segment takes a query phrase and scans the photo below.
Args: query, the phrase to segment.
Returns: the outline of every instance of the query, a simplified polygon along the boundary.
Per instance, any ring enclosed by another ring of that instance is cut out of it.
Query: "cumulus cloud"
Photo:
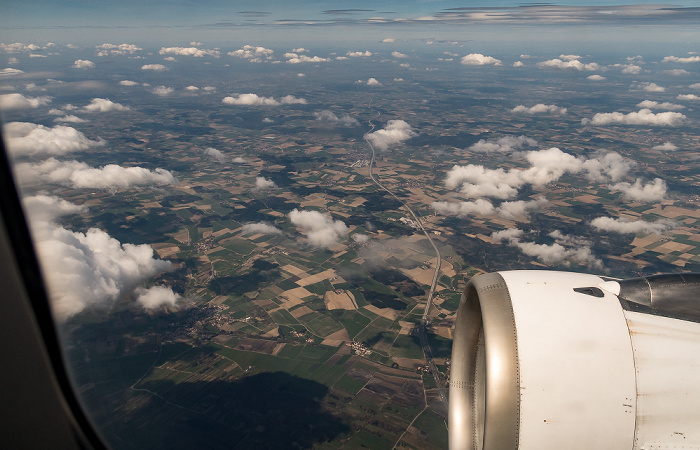
[[[314,112],[314,117],[315,115],[317,121],[335,124],[346,127],[350,127],[359,125],[359,122],[354,118],[348,115],[345,115],[339,118],[332,112],[328,110],[323,110],[319,112]]]
[[[673,76],[684,76],[689,75],[692,73],[684,69],[671,69],[669,70],[664,70],[662,73]]]
[[[393,57],[398,58],[408,58],[408,55],[401,53],[397,51],[393,51],[391,54]]]
[[[465,56],[461,58],[461,64],[466,65],[494,65],[499,66],[503,63],[501,61],[495,58],[478,53],[472,53]]]
[[[24,74],[25,72],[19,69],[11,68],[7,68],[0,70],[0,76],[5,77],[11,77],[11,76]],[[19,61],[14,58],[10,58],[9,64],[17,64]],[[17,60],[15,61],[12,60]]]
[[[117,55],[133,54],[135,52],[143,50],[142,48],[138,47],[134,44],[126,44],[126,43],[115,45],[117,44],[104,43],[95,47],[98,51],[98,56]]]
[[[282,234],[282,230],[279,229],[273,225],[265,222],[259,222],[257,223],[251,223],[243,225],[242,230],[243,234],[255,234],[259,233],[268,234]]]
[[[226,53],[229,55],[240,58],[247,59],[252,62],[261,62],[265,60],[271,60],[274,50],[259,46],[244,45],[241,49]]]
[[[53,314],[62,321],[90,307],[108,307],[123,296],[131,292],[143,282],[161,273],[172,270],[172,264],[167,261],[155,259],[153,249],[147,245],[122,244],[102,230],[91,228],[85,233],[71,231],[54,223],[59,216],[80,212],[80,207],[54,197],[37,196],[25,198],[23,202],[29,217],[38,219],[29,221],[36,248],[48,288]]]
[[[637,104],[637,107],[651,109],[658,109],[674,111],[676,110],[685,109],[685,106],[668,102],[664,102],[660,103],[655,101],[649,100],[645,100]]]
[[[54,119],[54,122],[61,123],[84,123],[88,121],[86,120],[78,117],[74,115],[66,115],[62,117],[58,117]]]
[[[0,95],[0,110],[11,110],[30,109],[45,105],[51,102],[52,98],[47,96],[35,97],[25,97],[24,95],[17,93],[13,93],[9,94]]]
[[[632,201],[643,202],[657,202],[664,199],[667,191],[667,185],[662,179],[656,178],[651,182],[644,184],[641,178],[637,178],[635,183],[621,182],[611,186],[610,189],[620,191],[624,199]]]
[[[530,211],[538,210],[548,203],[547,199],[543,197],[539,197],[533,200],[523,200],[502,202],[496,210],[498,215],[506,219],[510,219],[512,220],[518,217],[527,217]]]
[[[373,53],[369,51],[363,51],[365,52],[359,51],[349,51],[345,54],[350,57],[368,57],[373,55]]]
[[[146,64],[141,67],[142,70],[163,71],[170,70],[165,66],[161,64]]]
[[[694,94],[679,94],[677,97],[677,99],[682,100],[700,100],[700,96],[698,96]]]
[[[212,147],[208,147],[210,148],[206,148],[203,152],[204,155],[214,160],[216,160],[220,162],[225,162],[227,159],[226,155],[222,152]]]
[[[486,140],[482,139],[468,148],[468,150],[484,153],[509,153],[515,151],[537,146],[538,144],[536,140],[523,136],[507,136],[495,139]]]
[[[474,201],[450,202],[443,201],[441,202],[434,202],[429,206],[437,213],[445,216],[466,217],[474,215],[483,216],[494,214],[496,210],[493,204],[487,200],[482,199],[478,199]]]
[[[188,56],[197,57],[212,56],[218,58],[220,54],[219,50],[213,49],[211,50],[203,49],[196,47],[162,47],[159,51],[159,55],[165,55]]]
[[[589,222],[592,227],[602,231],[609,231],[624,234],[649,234],[653,233],[657,234],[675,228],[676,224],[672,219],[661,219],[655,222],[650,222],[643,220],[630,221],[623,219],[617,219],[610,217],[599,217]]]
[[[686,121],[687,117],[681,113],[668,111],[659,113],[653,113],[649,108],[644,108],[637,112],[632,112],[625,114],[620,112],[604,113],[596,113],[592,119],[582,119],[582,125],[589,125],[600,126],[612,124],[637,125],[666,126],[676,126],[681,124]]]
[[[190,91],[198,91],[199,89],[198,87],[191,85],[186,87],[185,86],[185,90]]]
[[[352,237],[353,241],[359,244],[363,244],[367,243],[370,239],[371,238],[367,235],[359,233],[356,233],[352,235]]]
[[[297,53],[292,52],[284,53],[284,57],[288,59],[286,62],[290,64],[309,63],[325,62],[329,62],[332,60],[329,58],[325,58],[317,56],[313,56],[301,55]]]
[[[649,82],[644,82],[642,83],[637,83],[632,87],[648,92],[665,92],[665,88],[656,84],[657,83]]]
[[[376,148],[380,150],[386,150],[391,146],[417,136],[417,134],[408,123],[402,120],[389,120],[383,129],[378,130],[367,134],[364,137]]]
[[[599,70],[600,66],[596,62],[590,63],[583,63],[577,59],[570,59],[566,61],[558,58],[553,59],[537,63],[536,66],[542,69],[550,68],[566,70],[587,71],[592,71]]]
[[[172,93],[175,90],[171,87],[167,87],[162,85],[152,89],[151,92],[159,96],[166,96]]]
[[[517,61],[512,64],[513,67],[523,67],[524,65],[525,64],[521,61]]]
[[[385,43],[394,43],[396,41],[395,38],[385,38],[380,42]]]
[[[289,217],[292,223],[299,228],[301,232],[305,234],[309,243],[313,246],[323,248],[328,248],[337,244],[341,238],[345,237],[348,233],[348,229],[344,222],[338,220],[334,221],[329,214],[325,214],[317,211],[311,211],[294,209],[289,213]]]
[[[113,164],[98,168],[92,167],[85,163],[73,160],[67,161],[60,161],[52,157],[44,161],[36,163],[20,163],[15,166],[18,179],[21,184],[54,183],[69,186],[76,189],[83,188],[114,189],[148,185],[166,185],[173,184],[177,182],[171,172],[161,168],[157,168],[152,171],[142,167],[124,167]]]
[[[226,97],[221,101],[227,105],[235,105],[258,106],[262,105],[267,106],[276,106],[284,104],[307,104],[306,100],[302,98],[298,98],[291,95],[281,97],[279,101],[272,97],[262,97],[252,93],[248,93],[246,94],[240,94]]]
[[[265,190],[272,189],[277,187],[276,183],[272,180],[266,178],[262,176],[258,176],[257,178],[256,176],[255,186],[254,190]]]
[[[369,86],[382,86],[382,83],[380,82],[376,79],[372,77],[368,79],[366,83]]]
[[[523,105],[519,105],[511,110],[512,113],[535,114],[549,113],[553,114],[564,115],[567,113],[567,108],[559,107],[555,105],[548,105],[539,103],[529,108]]]
[[[93,98],[90,104],[84,107],[83,110],[87,112],[100,112],[121,111],[125,111],[130,108],[119,103],[113,102],[111,100],[102,98]]]
[[[446,188],[457,191],[470,198],[488,197],[506,199],[514,197],[520,187],[526,184],[541,186],[559,179],[566,173],[583,173],[589,179],[593,181],[618,180],[626,175],[632,164],[618,154],[613,152],[590,159],[578,158],[554,147],[546,150],[530,151],[525,153],[525,157],[531,166],[527,169],[488,169],[481,165],[454,166],[447,174],[445,181]]]
[[[140,84],[138,83],[133,81],[127,80],[123,80],[119,82],[120,85],[125,86],[134,86]]]
[[[90,69],[95,67],[95,66],[94,62],[87,60],[76,60],[73,65],[72,68],[83,69]]]
[[[25,44],[17,42],[17,43],[6,44],[4,43],[0,43],[0,50],[1,50],[7,53],[16,53],[23,52],[40,50],[42,48],[35,44]]]
[[[523,253],[529,256],[537,258],[541,262],[548,265],[563,265],[568,267],[573,263],[596,268],[602,268],[602,262],[594,256],[592,251],[588,242],[579,238],[565,235],[558,230],[555,230],[547,235],[556,241],[552,244],[538,244],[534,242],[526,242],[522,240],[524,232],[518,229],[509,229],[492,233],[491,238],[498,242],[504,241],[509,245],[517,248]]]
[[[631,74],[635,75],[641,73],[642,68],[638,65],[634,64],[628,64],[624,65],[615,65],[623,67],[622,72],[624,74]]]
[[[15,155],[63,155],[68,153],[86,150],[93,147],[101,146],[106,143],[102,140],[95,141],[88,138],[82,133],[71,127],[58,125],[51,128],[41,125],[25,122],[11,122],[4,126],[5,136],[9,151]]]
[[[689,87],[693,89],[700,89],[700,83],[693,83],[695,84],[691,84]]]
[[[666,142],[663,144],[657,145],[651,148],[654,150],[667,151],[675,151],[679,148],[677,146],[670,142]]]
[[[588,80],[595,81],[602,81],[606,79],[606,78],[600,75],[596,74],[595,74],[587,77]]]
[[[163,306],[170,307],[174,307],[182,298],[182,296],[172,291],[171,288],[163,286],[154,286],[149,288],[138,287],[134,291],[137,297],[136,301],[142,305],[144,309],[151,310],[157,309]]]
[[[672,55],[671,56],[667,56],[663,58],[662,62],[668,62],[687,63],[700,62],[700,56],[681,57],[677,57]]]

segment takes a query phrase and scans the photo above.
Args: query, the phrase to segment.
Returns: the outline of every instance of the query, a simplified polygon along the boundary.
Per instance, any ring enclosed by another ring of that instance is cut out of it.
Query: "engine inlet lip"
[[[480,449],[491,450],[518,447],[520,418],[520,383],[516,328],[510,294],[502,276],[497,273],[478,275],[470,280],[463,293],[457,315],[452,354],[449,411],[449,440],[451,449]],[[484,405],[479,405],[479,378],[477,374],[479,367],[479,336],[482,332],[484,337],[485,387]]]

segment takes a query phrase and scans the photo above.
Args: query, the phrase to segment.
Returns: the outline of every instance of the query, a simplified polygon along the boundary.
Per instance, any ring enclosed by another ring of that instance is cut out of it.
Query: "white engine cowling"
[[[700,449],[700,323],[680,317],[667,317],[648,307],[654,294],[650,284],[648,298],[641,306],[625,301],[624,290],[638,294],[639,280],[629,285],[588,274],[545,271],[509,271],[476,276],[468,283],[459,306],[453,343],[449,403],[449,437],[451,449],[522,450],[571,449]],[[693,286],[695,300],[699,303],[697,291]]]

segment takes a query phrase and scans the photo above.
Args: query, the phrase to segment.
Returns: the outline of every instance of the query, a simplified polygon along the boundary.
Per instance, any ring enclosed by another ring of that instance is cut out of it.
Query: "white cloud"
[[[506,136],[493,140],[495,139],[486,140],[482,139],[468,148],[468,150],[484,153],[507,153],[531,147],[535,147],[539,144],[535,140],[524,136]]]
[[[29,220],[33,237],[50,295],[51,304],[54,315],[62,321],[90,307],[108,307],[147,279],[164,272],[172,270],[172,264],[167,261],[154,259],[153,249],[147,245],[122,244],[102,230],[91,228],[85,233],[70,231],[56,224],[55,219],[62,215],[80,212],[82,208],[54,197],[38,196],[26,198],[23,201],[29,217],[39,220]]]
[[[197,57],[212,56],[218,58],[220,54],[219,50],[211,50],[203,49],[195,47],[162,47],[159,51],[159,55],[165,55],[188,56]]]
[[[698,96],[694,94],[679,94],[677,97],[677,99],[682,100],[700,100],[700,96]]]
[[[131,54],[144,49],[138,47],[134,44],[127,44],[125,43],[117,45],[108,43],[106,43],[95,47],[98,51],[98,56],[105,56],[109,54],[116,55],[120,55]]]
[[[306,100],[302,98],[297,98],[293,96],[289,95],[282,97],[279,101],[271,97],[262,97],[252,93],[245,94],[240,94],[226,97],[221,101],[227,105],[240,105],[257,106],[261,105],[272,106],[277,106],[283,104],[306,104]]]
[[[380,82],[375,78],[372,77],[368,79],[366,83],[369,86],[382,86],[382,83]]]
[[[523,67],[524,65],[525,64],[521,61],[518,61],[514,62],[512,66],[515,67]]]
[[[395,38],[385,38],[380,42],[385,43],[394,43],[396,41]]]
[[[136,288],[134,292],[137,296],[136,301],[142,305],[145,309],[150,310],[157,309],[163,306],[174,307],[178,301],[182,300],[182,296],[172,291],[171,288],[163,286],[154,286],[147,289],[142,287]]]
[[[146,185],[166,185],[173,184],[177,181],[170,172],[159,167],[152,171],[141,167],[124,167],[112,164],[99,168],[92,167],[83,162],[73,160],[69,161],[59,161],[53,157],[38,163],[20,163],[15,166],[18,179],[21,184],[54,183],[69,186],[76,189],[85,188],[110,189],[127,188]]]
[[[349,51],[345,54],[350,57],[368,57],[373,55],[373,53],[369,51],[361,52],[363,51]]]
[[[15,57],[10,57],[8,60],[8,64],[13,65],[17,64],[19,63],[19,59]],[[1,74],[4,71],[0,71]],[[18,72],[25,73],[21,71],[20,71]]]
[[[77,116],[73,115],[66,115],[62,117],[58,117],[54,119],[54,122],[61,123],[84,123],[88,121]]]
[[[692,73],[684,69],[671,69],[669,70],[664,70],[662,73],[673,76],[684,76],[689,75]]]
[[[538,210],[549,202],[543,197],[539,197],[536,199],[527,201],[525,200],[512,201],[502,202],[497,209],[497,214],[504,218],[513,220],[517,217],[527,217],[529,211]]]
[[[397,51],[393,51],[391,54],[393,57],[398,58],[408,58],[408,55],[401,53]]]
[[[352,237],[353,241],[359,244],[363,244],[367,243],[370,239],[371,238],[367,235],[359,233],[356,233],[352,235]]]
[[[641,83],[636,83],[633,87],[637,88],[641,88],[643,90],[647,92],[665,92],[665,88],[656,84],[657,83],[648,82],[645,82]]]
[[[162,96],[166,96],[172,93],[175,90],[171,87],[162,86],[162,85],[152,89],[151,92],[157,95]]]
[[[1,50],[7,53],[15,53],[33,51],[39,50],[42,48],[35,44],[25,44],[17,42],[17,43],[8,44],[0,43],[0,50]]]
[[[620,112],[604,113],[596,113],[592,119],[582,119],[582,125],[589,125],[600,126],[611,124],[640,125],[665,126],[676,126],[681,124],[687,120],[686,116],[677,112],[668,112],[654,113],[649,109],[645,108],[637,112],[633,112],[626,114]]]
[[[602,81],[606,79],[606,78],[600,75],[596,74],[595,74],[587,77],[588,80],[595,81]]]
[[[4,125],[4,132],[8,149],[13,155],[63,155],[68,153],[86,150],[93,147],[101,146],[105,144],[104,140],[94,141],[89,139],[82,133],[71,127],[58,125],[51,128],[29,122],[12,122]]]
[[[495,58],[478,53],[472,53],[465,56],[461,58],[461,64],[466,65],[494,65],[499,66],[503,63],[501,61]]]
[[[535,114],[548,113],[561,115],[565,115],[567,112],[567,108],[559,107],[555,105],[548,105],[539,103],[529,108],[523,105],[518,105],[510,111],[514,113]]]
[[[416,136],[417,134],[408,123],[402,120],[389,120],[384,128],[365,135],[365,139],[369,141],[374,147],[380,150],[386,150],[390,146],[404,141]]]
[[[474,215],[484,216],[494,214],[496,210],[492,203],[487,200],[482,199],[478,199],[473,201],[449,202],[434,202],[429,206],[437,213],[445,216],[466,217]]]
[[[227,159],[226,155],[222,152],[212,147],[207,147],[203,152],[204,155],[212,159],[216,160],[220,162],[225,162]]]
[[[187,91],[198,91],[199,89],[198,87],[191,85],[184,88]]]
[[[642,220],[630,221],[623,219],[617,219],[610,217],[598,217],[590,222],[590,226],[602,231],[610,231],[622,234],[649,234],[653,233],[657,234],[675,228],[676,224],[672,219],[661,219],[655,222],[649,222]]]
[[[556,230],[547,235],[555,240],[555,244],[539,244],[532,242],[526,242],[522,241],[523,234],[522,230],[516,229],[508,229],[501,231],[492,233],[491,238],[498,242],[506,241],[508,245],[518,248],[523,253],[529,256],[534,257],[543,263],[549,265],[561,265],[568,266],[572,263],[574,263],[596,268],[602,268],[602,262],[596,258],[593,254],[589,243],[581,239],[565,235],[558,230]]]
[[[11,68],[7,68],[0,70],[0,76],[5,77],[10,77],[16,75],[24,74],[25,72],[19,69]],[[10,64],[12,64],[12,61],[10,61]],[[18,61],[14,63],[18,63]],[[9,58],[12,59],[14,58]]]
[[[654,150],[667,151],[675,151],[679,148],[677,146],[670,142],[666,142],[663,144],[657,145],[651,148]]]
[[[266,178],[262,176],[257,176],[255,182],[255,190],[264,190],[273,189],[277,187],[276,183],[272,180]]]
[[[268,234],[282,234],[282,230],[281,230],[270,224],[265,222],[259,222],[257,223],[251,223],[243,225],[242,230],[243,234],[255,234],[259,233]]]
[[[488,169],[480,165],[454,166],[447,174],[445,181],[446,189],[457,190],[469,198],[491,197],[502,199],[512,198],[518,193],[517,189],[526,184],[531,184],[535,186],[543,186],[548,183],[556,181],[566,173],[583,173],[589,179],[593,181],[616,181],[625,176],[632,165],[616,153],[610,153],[586,160],[563,152],[556,147],[551,149],[526,152],[525,156],[530,165],[529,169],[512,169],[507,171],[501,168],[495,169]]]
[[[138,85],[138,83],[133,81],[127,80],[123,80],[119,82],[120,85],[127,86],[133,86]]]
[[[695,84],[691,84],[689,87],[693,89],[700,89],[700,83],[693,83]]]
[[[318,121],[336,124],[347,127],[356,126],[360,123],[354,118],[348,115],[345,115],[340,118],[332,112],[328,110],[323,110],[319,112],[314,112],[317,121]]]
[[[76,60],[73,65],[72,68],[83,69],[90,69],[95,67],[95,66],[94,62],[87,60]]]
[[[142,70],[163,71],[170,70],[165,66],[161,64],[146,64],[141,67]]]
[[[14,110],[36,108],[40,106],[43,106],[51,102],[51,97],[46,96],[36,97],[25,97],[24,95],[17,93],[12,93],[10,94],[6,94],[0,95],[0,110]]]
[[[675,110],[685,109],[685,106],[668,102],[659,103],[659,102],[649,100],[645,100],[637,104],[637,107],[651,109]]]
[[[234,163],[241,164],[249,162],[245,159],[239,156],[235,157],[231,160]]]
[[[565,61],[561,59],[553,59],[537,63],[537,67],[542,68],[552,68],[565,70],[588,71],[592,71],[599,70],[600,66],[596,62],[584,64],[577,59],[573,59]]]
[[[662,200],[665,198],[667,187],[666,183],[660,178],[656,178],[651,182],[644,185],[641,178],[637,178],[634,184],[632,184],[625,182],[618,183],[609,187],[610,189],[620,191],[624,199],[633,201],[644,202],[657,202]]]
[[[261,62],[265,60],[271,60],[274,50],[259,46],[244,45],[241,49],[227,53],[230,56],[251,60],[249,61],[254,62]]]
[[[668,62],[687,63],[700,62],[700,56],[681,57],[677,57],[672,55],[663,58],[662,62]]]
[[[580,57],[582,56],[573,54],[565,55],[567,54],[562,54],[558,57],[561,59],[567,61],[578,60],[582,58]]]
[[[629,64],[620,66],[623,67],[622,72],[624,74],[633,74],[635,75],[641,73],[642,68],[638,65],[632,64]]]
[[[98,112],[121,111],[125,111],[130,108],[119,103],[112,102],[111,100],[102,98],[93,98],[90,104],[84,107],[83,110],[89,112]]]
[[[171,62],[175,62],[178,60],[174,57],[170,56],[168,57],[164,57],[163,60],[166,61]]]
[[[310,211],[294,209],[289,213],[289,217],[292,223],[300,229],[302,233],[306,234],[307,240],[312,246],[324,248],[328,248],[337,244],[341,238],[345,237],[348,233],[348,229],[344,222],[339,220],[333,221],[329,214],[324,214],[317,211]]]
[[[308,63],[325,62],[329,62],[332,60],[329,58],[325,58],[317,56],[309,57],[311,56],[297,54],[297,53],[290,52],[283,55],[287,60],[286,62],[291,64]]]

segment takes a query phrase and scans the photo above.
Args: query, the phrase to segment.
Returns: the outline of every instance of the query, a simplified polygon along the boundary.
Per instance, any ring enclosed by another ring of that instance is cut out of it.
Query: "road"
[[[420,342],[425,358],[438,389],[440,397],[445,407],[448,408],[448,400],[445,388],[439,377],[439,373],[435,364],[432,353],[427,338],[426,327],[428,323],[430,307],[431,309],[434,294],[438,280],[441,266],[441,255],[439,250],[419,218],[410,207],[390,190],[378,181],[375,177],[372,171],[375,164],[376,154],[376,150],[369,140],[365,139],[372,152],[372,156],[369,167],[369,176],[376,185],[402,204],[402,205],[410,214],[420,229],[424,234],[434,249],[436,256],[436,264],[434,273],[423,314],[420,322],[418,328]],[[371,129],[367,134],[371,133],[376,128],[371,119],[369,122]]]

